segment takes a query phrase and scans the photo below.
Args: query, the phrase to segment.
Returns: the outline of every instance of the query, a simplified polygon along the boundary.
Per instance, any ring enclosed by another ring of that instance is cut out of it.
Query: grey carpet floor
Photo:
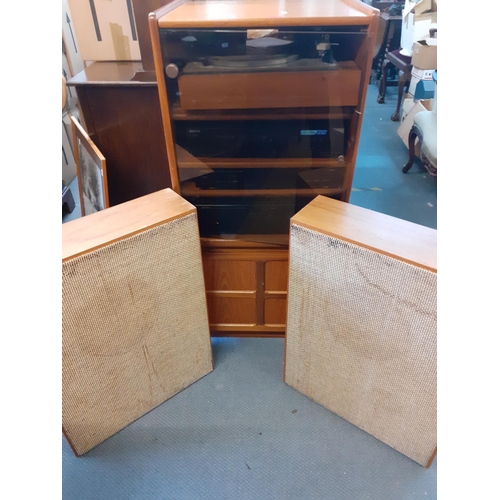
[[[278,339],[232,339],[213,339],[214,371],[96,447],[81,458],[76,458],[63,438],[63,499],[72,499],[379,499],[383,500],[436,499],[437,458],[430,469],[426,469],[297,392],[282,381],[284,340]]]

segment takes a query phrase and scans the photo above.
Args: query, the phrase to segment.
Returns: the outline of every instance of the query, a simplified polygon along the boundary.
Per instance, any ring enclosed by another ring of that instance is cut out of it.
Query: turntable
[[[312,33],[286,29],[260,30],[247,30],[215,31],[210,34],[193,30],[186,32],[164,31],[162,38],[171,55],[166,65],[165,72],[173,92],[179,96],[180,107],[185,110],[279,108],[349,105],[357,104],[361,73],[356,64],[351,61],[337,62],[334,55],[339,45],[338,37],[328,29],[318,30]],[[336,92],[324,101],[329,88],[337,88]]]

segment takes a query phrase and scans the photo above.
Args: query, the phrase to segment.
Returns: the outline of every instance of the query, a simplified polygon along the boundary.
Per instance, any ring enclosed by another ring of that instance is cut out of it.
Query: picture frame
[[[80,200],[81,212],[82,217],[105,209],[109,207],[109,201],[107,175],[106,162],[105,158],[76,118],[72,115],[71,119],[72,125],[74,152],[78,182]]]

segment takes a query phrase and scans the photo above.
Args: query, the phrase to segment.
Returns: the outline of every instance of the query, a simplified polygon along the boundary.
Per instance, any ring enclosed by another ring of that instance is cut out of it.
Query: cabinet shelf
[[[263,249],[263,248],[276,250],[277,247],[286,253],[284,254],[277,253],[276,260],[282,260],[287,257],[287,249],[289,242],[289,236],[287,232],[286,234],[239,234],[223,235],[217,234],[200,238],[203,250],[212,250],[211,257],[213,259],[227,260],[229,258],[233,260],[243,260],[248,258],[247,255],[241,253],[242,248],[249,250],[256,249]],[[223,251],[216,253],[217,249]]]
[[[233,169],[256,168],[345,168],[351,163],[347,160],[341,161],[337,159],[319,158],[226,158],[194,158],[185,160],[178,156],[178,164],[180,169],[199,169],[205,167],[211,169]]]
[[[171,118],[174,120],[184,121],[195,120],[203,121],[216,120],[283,120],[318,119],[349,119],[354,112],[355,106],[349,106],[333,108],[329,107],[301,108],[249,109],[232,109],[210,110],[188,110],[184,109],[178,104],[173,104],[171,111]]]
[[[183,196],[190,197],[272,197],[313,196],[320,195],[329,196],[341,194],[344,190],[341,188],[316,188],[294,189],[210,189],[199,189],[194,183],[186,182],[183,186],[181,191]]]

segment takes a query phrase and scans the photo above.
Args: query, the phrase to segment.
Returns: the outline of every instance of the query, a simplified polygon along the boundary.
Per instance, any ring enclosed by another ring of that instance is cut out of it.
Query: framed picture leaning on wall
[[[82,217],[83,216],[103,210],[109,207],[106,161],[104,157],[86,132],[75,117],[71,116],[74,146],[74,151],[78,181]]]

